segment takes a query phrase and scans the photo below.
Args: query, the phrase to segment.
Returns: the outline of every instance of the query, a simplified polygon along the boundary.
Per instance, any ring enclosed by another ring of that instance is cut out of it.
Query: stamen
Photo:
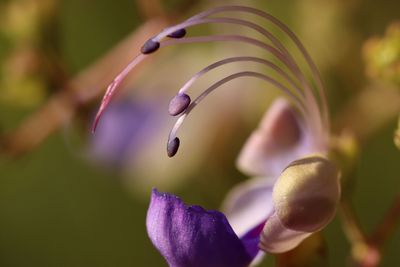
[[[182,29],[179,29],[167,35],[167,36],[171,38],[175,38],[180,39],[178,38],[183,38],[186,34],[187,33],[185,28],[180,28]]]
[[[170,139],[168,140],[167,147],[167,153],[169,157],[173,157],[177,152],[179,148],[180,143],[180,139],[176,137],[172,139]]]
[[[160,46],[160,43],[157,41],[152,40],[154,39],[148,39],[141,48],[141,53],[146,54],[150,54],[158,50]]]
[[[191,101],[190,97],[187,94],[183,93],[179,93],[174,97],[173,97],[169,104],[169,114],[173,116],[179,115],[180,114],[186,110],[186,109],[189,105]]]
[[[160,43],[160,47],[164,47],[176,44],[183,43],[195,43],[199,42],[222,41],[234,41],[247,43],[261,48],[271,53],[283,62],[288,69],[297,77],[304,83],[304,79],[301,78],[301,73],[298,72],[288,60],[288,59],[277,50],[273,47],[267,44],[256,39],[239,35],[215,35],[211,36],[190,37],[182,39],[178,39],[168,40],[164,42]],[[104,111],[105,108],[108,104],[116,89],[129,72],[138,64],[143,60],[144,55],[142,54],[133,60],[116,78],[110,85],[103,99],[101,106],[97,115],[94,123],[93,130],[95,130],[100,117]],[[155,43],[154,38],[145,43]],[[309,126],[313,128],[311,121]]]
[[[233,11],[249,13],[256,15],[265,19],[269,21],[282,30],[292,40],[299,50],[303,56],[310,68],[314,80],[316,81],[319,97],[321,101],[321,112],[323,116],[322,120],[323,120],[325,128],[325,134],[327,135],[329,131],[329,112],[327,103],[325,90],[323,85],[321,76],[319,71],[311,57],[301,42],[293,31],[291,31],[289,27],[269,13],[251,7],[241,6],[225,6],[221,7],[217,7],[200,13],[188,19],[189,20],[194,20],[205,17],[222,12]]]
[[[234,79],[242,77],[252,77],[260,79],[268,82],[284,92],[286,94],[292,99],[297,109],[304,115],[305,111],[303,106],[298,98],[286,87],[277,81],[270,77],[266,75],[257,72],[247,71],[239,72],[228,76],[220,80],[209,87],[201,94],[189,105],[185,111],[178,119],[170,132],[167,145],[167,151],[168,155],[172,154],[172,156],[175,155],[179,147],[179,142],[178,145],[173,145],[175,139],[177,139],[176,134],[179,129],[183,123],[185,119],[196,106],[210,93],[224,84]],[[170,153],[170,151],[174,151],[174,154]],[[171,149],[174,148],[174,150]]]
[[[164,47],[176,44],[185,43],[209,42],[214,41],[234,41],[247,43],[264,49],[272,54],[278,58],[289,70],[304,83],[304,79],[301,79],[301,75],[293,66],[284,55],[283,55],[275,48],[267,44],[256,39],[239,35],[215,35],[211,36],[207,36],[191,37],[180,39],[176,39],[168,40],[164,42],[160,43],[157,41],[155,41],[156,37],[148,40],[142,48],[146,52],[136,57],[114,80],[110,85],[107,90],[95,120],[93,128],[94,132],[101,116],[105,108],[108,104],[115,92],[115,91],[126,76],[135,66],[141,62],[148,53],[151,53],[152,46],[156,43],[158,44],[157,50],[160,47]]]
[[[228,41],[241,42],[256,46],[269,52],[277,58],[294,74],[298,77],[301,75],[295,69],[285,56],[274,47],[267,44],[256,39],[240,35],[209,35],[211,36],[206,36],[188,37],[183,39],[173,40],[168,40],[161,43],[161,47],[170,46],[170,45],[188,43],[199,43],[219,41],[226,42]]]
[[[297,72],[301,73],[301,78],[306,82],[303,74],[296,63],[293,57],[283,45],[272,33],[260,26],[254,23],[244,20],[231,18],[227,18],[223,17],[224,18],[218,18],[196,19],[191,19],[175,26],[171,27],[154,37],[155,40],[160,40],[166,36],[169,36],[168,32],[173,32],[176,28],[183,27],[191,27],[197,25],[209,23],[224,23],[240,25],[245,26],[254,30],[260,33],[268,38],[273,44],[277,46],[280,51],[285,55],[288,61]]]
[[[239,19],[229,18],[209,18],[205,19],[191,19],[175,26],[168,28],[159,34],[154,37],[154,40],[160,40],[166,36],[171,32],[173,32],[180,27],[186,28],[201,24],[210,23],[227,23],[231,24],[242,25],[251,28],[265,36],[275,44],[283,54],[277,55],[278,51],[273,47],[266,44],[265,45],[273,48],[276,52],[269,50],[269,51],[283,62],[298,78],[305,86],[309,88],[309,85],[306,80],[303,74],[300,70],[290,53],[285,48],[280,41],[273,36],[270,32],[256,24],[243,20]]]
[[[273,69],[288,82],[291,86],[295,88],[297,93],[304,97],[304,92],[300,89],[290,76],[275,64],[268,60],[256,57],[246,56],[240,56],[238,57],[232,57],[221,60],[209,65],[198,72],[183,85],[180,89],[178,94],[186,93],[187,91],[197,80],[210,71],[216,68],[230,63],[239,62],[254,62],[262,64]]]
[[[267,44],[256,39],[240,35],[213,35],[209,36],[202,36],[183,38],[185,39],[168,40],[161,43],[161,47],[167,46],[180,43],[199,43],[217,41],[221,41],[225,42],[228,41],[241,42],[256,46],[269,52],[279,59],[300,81],[305,88],[309,88],[305,92],[305,98],[307,103],[307,107],[310,109],[309,116],[305,116],[305,119],[309,125],[311,130],[315,133],[315,137],[320,136],[321,126],[318,122],[321,122],[320,118],[318,108],[314,98],[312,98],[312,92],[301,73],[288,61],[287,57],[280,52],[275,48]]]
[[[211,9],[194,16],[179,24],[166,29],[146,42],[141,49],[142,54],[133,60],[114,80],[108,88],[96,117],[93,128],[94,131],[101,115],[114,94],[116,89],[131,70],[144,59],[145,55],[152,53],[165,46],[182,43],[206,42],[213,41],[236,41],[251,44],[259,47],[268,51],[281,61],[300,82],[303,88],[297,86],[295,82],[283,71],[268,61],[259,62],[269,66],[278,72],[296,91],[300,95],[300,99],[295,100],[295,105],[299,106],[307,110],[310,115],[304,117],[317,137],[327,138],[329,125],[328,116],[328,110],[325,93],[320,75],[315,64],[297,37],[285,24],[266,12],[261,11],[254,8],[241,6],[225,6]],[[245,20],[230,18],[205,18],[211,15],[228,11],[235,11],[249,13],[259,16],[269,21],[283,31],[295,44],[306,61],[311,71],[313,78],[316,82],[317,89],[317,93],[313,90],[311,85],[302,72],[293,57],[284,46],[273,34],[257,24]],[[267,37],[277,48],[274,47],[255,39],[239,35],[222,35],[193,37],[181,39],[186,35],[186,28],[205,23],[227,23],[245,26],[251,28]],[[170,113],[176,115],[185,112],[178,120],[179,122],[191,109],[196,103],[190,104],[190,98],[179,94],[171,101]],[[215,67],[219,64],[226,64],[231,59],[227,59],[227,61],[214,63],[207,68],[197,74],[183,86],[179,92],[184,93],[196,79]],[[175,40],[160,41],[167,36]],[[258,61],[256,59],[248,61]],[[254,77],[254,75],[246,75]],[[292,92],[286,88],[290,93]]]
[[[277,46],[279,50],[283,53],[282,57],[286,59],[286,62],[279,57],[278,58],[285,63],[285,64],[299,80],[302,84],[305,90],[305,96],[306,101],[312,110],[310,113],[312,118],[308,119],[311,129],[316,133],[315,136],[319,136],[322,130],[323,126],[316,122],[320,122],[323,123],[323,119],[320,115],[318,103],[317,103],[313,92],[312,87],[306,79],[304,75],[301,71],[296,62],[292,56],[278,39],[273,36],[270,32],[256,24],[250,22],[245,20],[230,18],[209,18],[205,19],[197,18],[192,17],[192,18],[177,25],[166,29],[162,32],[154,37],[154,40],[160,40],[166,36],[170,33],[180,28],[185,28],[190,27],[201,24],[210,23],[227,23],[241,25],[251,28],[267,37],[273,44]]]
[[[308,102],[310,106],[315,106],[311,109],[319,111],[316,115],[323,125],[321,129],[319,124],[317,131],[322,133],[326,140],[329,130],[328,107],[326,101],[326,95],[320,74],[314,62],[298,38],[286,25],[272,15],[260,10],[254,8],[242,6],[222,6],[224,7],[219,7],[208,10],[193,16],[184,22],[175,26],[178,28],[186,23],[202,19],[203,18],[218,13],[229,11],[235,11],[249,13],[259,16],[269,21],[282,30],[295,44],[303,56],[310,68],[313,78],[316,82],[317,85],[318,95],[316,96],[309,86],[304,88],[311,92],[306,92]],[[288,55],[287,50],[272,36],[273,39],[269,38],[284,54]],[[319,97],[321,105],[321,110],[315,98],[311,97],[310,94],[315,97]],[[159,37],[164,33],[160,33],[157,37]],[[174,27],[168,29],[175,29]]]
[[[105,94],[103,97],[101,104],[97,113],[95,117],[94,122],[92,126],[92,130],[93,134],[95,132],[100,119],[109,103],[114,95],[116,91],[122,82],[132,69],[134,68],[147,57],[147,56],[143,54],[140,54],[134,58],[114,79],[110,84],[107,89]]]

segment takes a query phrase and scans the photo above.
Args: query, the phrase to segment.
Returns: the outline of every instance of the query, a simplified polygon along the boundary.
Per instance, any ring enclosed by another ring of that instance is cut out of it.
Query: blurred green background
[[[152,173],[136,172],[134,167],[128,173],[120,168],[106,167],[82,155],[90,139],[89,128],[93,114],[100,100],[99,95],[81,106],[72,121],[49,136],[41,145],[22,155],[8,155],[4,149],[0,156],[0,266],[166,266],[163,259],[152,246],[146,234],[145,219],[151,187],[156,186],[181,196],[186,202],[199,204],[209,209],[218,209],[225,195],[233,185],[247,178],[235,169],[235,158],[247,136],[256,125],[268,102],[246,94],[246,105],[240,117],[232,116],[223,129],[217,129],[202,153],[181,178],[169,190],[168,181],[156,182],[163,177],[149,177]],[[339,0],[200,1],[167,0],[163,2],[163,10],[175,20],[180,20],[210,6],[226,4],[248,4],[265,10],[284,21],[297,33],[321,69],[328,91],[335,133],[344,128],[363,123],[363,127],[353,129],[361,140],[360,155],[357,161],[355,186],[352,195],[356,211],[366,231],[371,231],[384,215],[400,188],[400,153],[392,143],[399,107],[395,103],[393,108],[379,113],[375,107],[388,105],[387,95],[399,97],[399,68],[385,73],[391,55],[400,67],[400,53],[379,56],[379,47],[366,47],[371,38],[384,38],[386,29],[399,19],[400,4],[397,0],[371,1],[354,0],[344,1]],[[105,0],[45,0],[1,0],[0,5],[0,68],[0,133],[8,137],[19,124],[61,89],[63,83],[85,69],[138,27],[159,14],[146,11],[142,1],[126,0],[109,1]],[[329,266],[350,266],[350,248],[337,218],[323,232],[329,252]],[[398,227],[384,247],[382,266],[399,266],[400,228]],[[353,103],[366,91],[373,90],[374,105],[365,102],[362,107],[368,112],[362,117],[357,117],[359,106]],[[184,146],[173,166],[179,173],[180,159],[192,157]],[[189,129],[183,142],[195,142],[203,135],[189,137]],[[389,49],[400,51],[400,41],[389,44]],[[186,63],[191,65],[196,58],[186,52]],[[174,49],[161,62],[172,58],[180,52]],[[142,168],[155,168],[158,160],[154,160]],[[269,257],[262,266],[273,266],[273,258]],[[32,61],[38,62],[26,70],[20,68]],[[164,146],[157,151],[159,157],[165,158]],[[165,94],[161,88],[159,94],[167,99],[174,94]],[[193,116],[193,121],[199,119],[209,123],[216,122]],[[141,84],[145,84],[148,77],[144,73]],[[172,82],[171,92],[177,90],[176,85]],[[132,185],[127,179],[140,180]],[[164,80],[171,76],[162,71]],[[152,68],[153,80],[156,71]],[[187,126],[195,128],[195,123]],[[148,179],[152,182],[139,182]],[[167,130],[161,136],[167,136]]]

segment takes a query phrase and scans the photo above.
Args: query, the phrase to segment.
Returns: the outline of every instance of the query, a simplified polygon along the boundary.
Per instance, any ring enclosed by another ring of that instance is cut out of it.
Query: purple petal
[[[248,174],[254,176],[278,177],[281,171],[292,161],[305,155],[316,151],[316,145],[310,134],[304,126],[299,116],[287,100],[282,98],[275,100],[262,120],[259,127],[250,137],[244,146],[240,154],[237,162],[239,169]]]
[[[255,251],[254,244],[251,240],[256,240],[258,245],[257,237],[253,232],[248,235],[243,243],[234,232],[223,214],[217,211],[207,211],[198,206],[186,206],[178,197],[168,194],[164,194],[153,190],[151,201],[147,216],[147,230],[150,238],[153,244],[165,258],[171,267],[244,267],[249,265],[255,255],[253,255]],[[249,253],[244,244],[248,244]]]
[[[260,235],[264,228],[265,222],[263,222],[258,225],[252,229],[241,238],[242,242],[250,256],[254,259],[258,254],[260,251],[259,245],[260,241]]]

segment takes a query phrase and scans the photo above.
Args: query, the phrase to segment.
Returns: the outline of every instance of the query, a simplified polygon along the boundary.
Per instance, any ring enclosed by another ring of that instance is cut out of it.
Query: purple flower
[[[147,230],[152,241],[171,266],[247,266],[262,252],[280,253],[290,250],[314,232],[320,230],[333,218],[340,193],[337,168],[320,154],[310,155],[315,149],[315,144],[307,138],[307,134],[301,126],[301,121],[295,114],[289,103],[282,99],[277,99],[262,121],[260,127],[251,135],[240,155],[238,162],[246,162],[246,157],[258,159],[255,165],[241,165],[249,172],[259,171],[258,166],[264,163],[272,168],[258,173],[259,177],[250,179],[234,188],[228,195],[223,206],[227,217],[222,213],[214,211],[207,211],[197,206],[191,207],[185,206],[179,198],[168,194],[161,194],[154,190],[147,218]],[[237,260],[235,265],[224,261],[233,258],[226,255],[236,255],[249,261]],[[217,257],[209,252],[210,246],[217,252]],[[288,155],[292,150],[293,158]],[[208,260],[203,263],[199,258]],[[286,131],[290,126],[292,131]],[[276,149],[271,148],[277,144]],[[215,240],[219,242],[210,244]],[[203,256],[203,252],[209,257]]]
[[[228,195],[224,203],[225,214],[217,211],[208,211],[198,206],[187,206],[178,197],[153,190],[147,217],[147,228],[151,241],[172,267],[221,267],[225,266],[244,267],[254,263],[263,252],[280,253],[292,249],[314,232],[321,230],[334,217],[340,194],[338,169],[327,159],[329,131],[328,109],[324,90],[318,70],[302,44],[288,27],[270,14],[253,8],[240,6],[225,6],[208,10],[198,14],[177,25],[168,28],[149,39],[143,46],[139,55],[116,77],[107,90],[95,121],[93,129],[97,126],[100,118],[119,85],[131,69],[153,53],[167,46],[186,43],[221,42],[236,42],[260,49],[274,56],[280,64],[252,55],[246,55],[252,51],[245,50],[246,54],[222,59],[207,66],[196,74],[184,84],[170,102],[169,113],[173,116],[179,116],[169,135],[167,143],[167,152],[170,157],[174,156],[178,151],[180,143],[177,133],[185,120],[194,108],[212,92],[224,84],[241,77],[256,78],[270,83],[285,94],[288,100],[280,98],[274,102],[262,120],[259,127],[252,134],[238,157],[238,167],[247,174],[256,177],[237,186]],[[245,70],[226,76],[209,87],[192,101],[187,92],[197,79],[219,67],[236,62],[250,62],[259,64],[268,68],[275,72],[279,79],[260,72]],[[229,12],[246,13],[260,17],[282,30],[293,42],[308,65],[312,79],[308,79],[294,57],[278,39],[268,30],[250,21],[222,15]],[[237,34],[187,37],[189,27],[206,23],[211,24],[219,23],[245,27],[264,36],[269,42]]]
[[[177,197],[172,195],[160,193],[153,189],[150,207],[147,216],[147,226],[150,238],[153,243],[166,259],[170,266],[190,266],[194,267],[221,266],[229,266],[234,267],[247,266],[254,257],[257,251],[258,235],[256,235],[256,242],[253,242],[251,235],[239,239],[229,224],[224,214],[217,211],[207,211],[199,206],[187,206]]]

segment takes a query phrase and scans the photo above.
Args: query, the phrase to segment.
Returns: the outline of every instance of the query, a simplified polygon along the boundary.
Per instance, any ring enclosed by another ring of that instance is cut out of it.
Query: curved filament
[[[322,117],[320,117],[321,122],[322,120],[324,130],[320,129],[323,131],[325,130],[325,134],[327,134],[329,127],[328,113],[329,113],[327,104],[326,99],[326,95],[320,74],[313,60],[296,35],[282,22],[270,14],[260,10],[254,8],[242,6],[224,6],[211,9],[200,13],[188,19],[182,23],[172,27],[166,29],[154,38],[160,39],[167,33],[171,31],[177,30],[186,24],[196,23],[196,21],[211,15],[223,12],[231,11],[235,11],[249,13],[256,15],[265,19],[269,21],[279,28],[292,40],[299,50],[309,66],[314,80],[316,81],[318,93],[321,103],[321,109]],[[274,36],[267,37],[285,54],[290,55],[285,48]],[[319,107],[313,107],[313,109],[318,111]],[[314,102],[311,98],[309,100]],[[316,104],[318,105],[315,99]]]
[[[176,44],[187,43],[222,41],[233,41],[245,43],[256,46],[267,51],[276,57],[292,74],[300,82],[301,86],[300,88],[292,78],[276,65],[269,61],[254,57],[234,57],[225,59],[214,63],[199,72],[186,82],[179,92],[184,92],[200,77],[211,70],[217,67],[231,62],[242,61],[249,61],[261,63],[273,69],[285,79],[293,88],[296,92],[296,96],[289,89],[270,77],[259,73],[246,71],[234,74],[223,79],[206,90],[190,105],[182,116],[178,120],[171,133],[174,133],[187,115],[207,94],[224,83],[236,78],[246,76],[259,78],[267,81],[284,91],[293,101],[295,105],[304,115],[306,110],[309,116],[304,116],[310,125],[311,131],[315,133],[315,137],[325,138],[322,142],[326,141],[329,129],[328,110],[325,92],[320,74],[314,62],[296,35],[282,22],[273,16],[263,11],[254,8],[242,6],[224,6],[211,9],[200,13],[179,24],[165,29],[161,32],[150,39],[148,44],[163,47]],[[316,82],[317,92],[312,89],[312,84],[306,79],[304,74],[299,67],[296,61],[281,42],[269,31],[259,25],[246,20],[227,17],[208,17],[222,12],[232,12],[230,11],[249,13],[265,19],[283,31],[294,43],[307,63],[313,78]],[[245,26],[254,30],[260,33],[268,39],[275,46],[272,46],[259,40],[240,35],[221,35],[190,37],[178,37],[182,39],[173,39],[162,41],[165,37],[172,37],[175,32],[185,30],[186,28],[205,23],[225,23]],[[111,83],[108,87],[94,122],[92,129],[94,132],[101,116],[118,88],[129,72],[148,56],[147,52],[151,53],[155,51],[150,49],[134,58]]]
[[[238,62],[254,62],[262,64],[274,70],[290,84],[296,91],[301,97],[304,97],[304,93],[290,76],[275,64],[268,60],[256,57],[246,56],[240,56],[236,57],[232,57],[221,60],[209,65],[198,72],[183,85],[179,90],[179,94],[186,93],[187,91],[197,80],[210,71],[221,66],[231,63]],[[301,99],[302,103],[305,100]]]
[[[107,88],[105,95],[103,97],[101,104],[97,113],[95,117],[94,122],[92,128],[92,132],[95,132],[100,119],[106,108],[120,85],[132,69],[134,68],[147,57],[147,55],[141,54],[140,54],[132,60],[114,79]]]
[[[237,78],[244,77],[252,77],[260,79],[265,81],[273,85],[289,96],[294,103],[296,108],[304,115],[305,111],[300,101],[288,88],[284,86],[280,83],[272,78],[266,75],[257,72],[247,71],[239,72],[228,76],[220,80],[209,87],[193,101],[182,115],[178,119],[172,129],[169,136],[169,140],[173,140],[176,136],[178,130],[186,118],[197,105],[209,94],[213,91],[221,86],[226,83]]]

